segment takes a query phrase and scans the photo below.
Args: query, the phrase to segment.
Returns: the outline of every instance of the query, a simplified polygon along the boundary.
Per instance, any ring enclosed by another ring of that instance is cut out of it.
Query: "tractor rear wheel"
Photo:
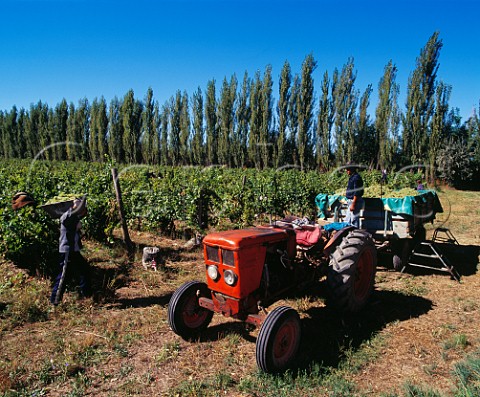
[[[368,232],[356,229],[346,235],[330,257],[330,262],[327,275],[327,283],[329,291],[329,295],[328,304],[342,311],[352,312],[356,312],[362,309],[368,300],[372,292],[374,287],[377,259],[377,253],[373,240]]]
[[[286,306],[281,306],[276,308],[271,312],[267,316],[261,327],[256,344],[256,359],[258,367],[263,371],[267,373],[275,373],[283,371],[288,368],[295,357],[300,344],[301,332],[300,318],[296,310]]]
[[[208,326],[213,316],[213,312],[209,310],[199,306],[199,297],[204,296],[208,296],[209,290],[205,283],[197,281],[190,281],[182,285],[173,293],[168,306],[168,321],[170,326],[173,331],[184,339],[189,340],[196,338],[200,333],[204,329]]]

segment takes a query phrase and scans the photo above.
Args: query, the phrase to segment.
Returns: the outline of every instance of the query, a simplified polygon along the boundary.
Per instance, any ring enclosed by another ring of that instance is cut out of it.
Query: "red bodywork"
[[[214,311],[223,313],[225,315],[256,323],[261,321],[254,316],[258,313],[257,297],[254,293],[260,286],[267,252],[284,252],[288,258],[294,258],[296,253],[296,246],[295,233],[291,230],[275,227],[257,227],[241,230],[233,230],[209,234],[203,241],[204,255],[206,267],[212,265],[217,267],[219,275],[218,279],[214,281],[207,275],[207,284],[212,293],[212,298],[200,298],[200,305]],[[237,277],[236,284],[229,286],[224,279],[224,275],[227,270],[233,271]]]

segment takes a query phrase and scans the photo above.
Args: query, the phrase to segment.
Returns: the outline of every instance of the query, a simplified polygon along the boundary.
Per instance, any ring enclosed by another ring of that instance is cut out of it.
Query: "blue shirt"
[[[60,228],[59,249],[59,253],[76,252],[80,251],[81,247],[81,237],[80,233],[81,225],[80,219],[74,212],[73,214],[71,208],[61,216],[60,221]]]
[[[346,193],[346,198],[349,199],[353,199],[354,196],[361,197],[363,196],[364,190],[363,185],[363,181],[361,177],[358,173],[355,172],[355,173],[350,176],[348,182]]]

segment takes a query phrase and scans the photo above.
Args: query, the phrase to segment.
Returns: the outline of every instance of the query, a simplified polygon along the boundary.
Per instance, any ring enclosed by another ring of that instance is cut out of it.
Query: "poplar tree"
[[[193,124],[192,153],[194,165],[200,165],[204,164],[204,154],[205,156],[204,147],[204,132],[203,119],[204,115],[203,100],[203,96],[202,91],[199,86],[197,90],[193,95],[192,100]]]
[[[262,169],[262,159],[260,149],[260,137],[262,125],[262,112],[261,103],[262,83],[260,75],[260,71],[257,71],[254,79],[251,83],[250,96],[250,107],[251,111],[250,118],[249,143],[248,146],[249,155],[248,156],[251,163],[258,169]]]
[[[76,144],[75,139],[75,129],[76,125],[75,121],[76,117],[76,110],[74,104],[71,102],[69,106],[67,125],[66,149],[66,159],[70,161],[76,161],[75,154],[75,148]]]
[[[169,128],[169,119],[170,107],[167,101],[162,107],[160,118],[160,163],[163,165],[169,165],[170,163],[168,142]]]
[[[41,150],[40,136],[41,132],[41,113],[44,105],[40,102],[36,104],[31,104],[28,113],[26,113],[25,128],[25,149],[27,158],[31,158],[35,157],[37,153]],[[0,146],[2,146],[1,143],[1,137],[0,140]]]
[[[154,132],[151,143],[152,147],[152,153],[150,157],[151,164],[160,164],[160,125],[161,119],[159,106],[158,101],[155,101],[154,107],[154,111],[153,122],[155,127]]]
[[[374,145],[377,153],[376,162],[381,169],[389,168],[393,160],[392,156],[394,152],[394,140],[395,132],[398,127],[398,103],[399,87],[396,81],[397,68],[393,63],[391,59],[384,69],[384,74],[379,83],[378,88],[378,96],[379,100],[376,108],[375,131],[376,135]]]
[[[435,166],[439,151],[440,151],[441,145],[445,135],[449,107],[448,103],[451,95],[451,86],[441,82],[436,86],[435,101],[435,109],[431,120],[430,131],[430,135],[428,141],[428,156],[429,164],[428,174],[431,182],[434,182],[435,172]]]
[[[108,151],[107,146],[108,122],[107,105],[103,95],[98,103],[97,115],[95,125],[97,132],[97,141],[98,161],[103,162]]]
[[[4,126],[3,147],[4,147],[5,158],[10,159],[16,158],[16,146],[17,126],[18,108],[14,105],[10,111],[6,113],[5,121]]]
[[[24,108],[21,108],[18,116],[17,127],[17,154],[19,158],[27,158],[26,148],[27,150],[26,141],[26,130],[28,127],[27,121],[28,117],[27,113]]]
[[[330,166],[330,162],[332,157],[331,144],[331,133],[333,122],[333,106],[331,98],[329,97],[330,83],[328,72],[325,72],[323,76],[322,85],[322,94],[319,102],[319,106],[317,128],[317,148],[316,152],[317,160],[317,167],[322,170],[328,170]]]
[[[99,132],[97,126],[97,120],[99,113],[99,104],[97,98],[95,98],[92,103],[91,108],[91,115],[89,123],[90,134],[89,136],[88,145],[90,156],[91,161],[98,162],[99,160],[99,155],[98,144],[99,138],[98,136]]]
[[[84,138],[86,129],[89,129],[88,112],[88,101],[84,99],[79,101],[78,107],[76,109],[73,103],[70,103],[67,125],[67,140],[66,151],[67,159],[71,161],[79,161],[83,159],[82,154],[84,143]]]
[[[300,167],[302,170],[312,164],[313,155],[312,140],[312,127],[314,119],[313,114],[313,110],[315,105],[313,72],[316,69],[317,63],[310,53],[305,59],[302,65],[302,73],[300,87],[300,95],[297,102],[298,110],[298,152]]]
[[[181,123],[181,119],[182,95],[180,91],[177,91],[176,96],[171,98],[170,105],[170,118],[169,122],[170,126],[170,131],[169,152],[170,158],[173,166],[178,166],[180,163],[180,141]]]
[[[180,119],[180,156],[181,164],[186,165],[191,164],[191,137],[190,116],[188,96],[186,90],[181,98]]]
[[[355,90],[354,86],[356,78],[356,72],[354,72],[354,63],[353,58],[349,58],[347,63],[343,66],[340,78],[337,70],[334,74],[334,83],[335,87],[334,91],[335,111],[335,129],[336,157],[337,164],[344,164],[352,159],[354,142],[355,120],[355,111],[358,100],[358,94]]]
[[[49,149],[44,151],[45,159],[50,160],[56,160],[55,145],[55,115],[53,109],[49,107],[48,111],[47,124],[47,131],[46,131],[48,138],[47,145],[43,149]]]
[[[84,151],[87,147],[86,142],[89,135],[90,127],[90,109],[87,98],[85,98],[79,101],[77,108],[75,108],[74,104],[70,102],[67,125],[66,152],[67,159],[73,161],[88,160],[90,157],[84,157]],[[85,151],[87,155],[88,150]]]
[[[291,68],[289,63],[285,60],[281,73],[279,83],[279,98],[277,106],[278,122],[277,156],[275,165],[277,168],[286,164],[287,158],[287,139],[288,117],[288,109],[291,93],[291,87],[292,81]]]
[[[346,125],[347,129],[347,140],[346,144],[347,150],[347,154],[346,161],[350,162],[354,160],[358,162],[354,157],[356,140],[355,140],[357,128],[358,128],[357,123],[357,117],[356,110],[358,103],[359,91],[357,90],[351,98],[352,101],[347,114],[347,121]]]
[[[55,108],[55,111],[53,121],[53,138],[51,143],[55,144],[54,148],[51,149],[54,154],[54,159],[59,160],[64,160],[66,157],[66,150],[65,146],[67,133],[68,107],[68,104],[64,98]]]
[[[251,83],[247,72],[245,72],[240,92],[238,98],[236,110],[236,126],[234,134],[234,139],[232,147],[234,152],[234,163],[236,167],[241,167],[246,164],[247,154],[247,146],[249,131],[249,125],[251,114],[251,110],[249,106],[250,94],[250,85]]]
[[[145,108],[142,114],[143,137],[142,142],[142,149],[144,161],[148,164],[160,164],[160,138],[159,134],[160,126],[160,111],[158,103],[153,100],[153,90],[149,87],[145,101]],[[143,147],[145,143],[147,147]]]
[[[76,117],[75,142],[79,143],[76,147],[75,153],[76,159],[88,160],[88,143],[90,132],[89,124],[90,116],[90,105],[87,99],[85,98],[80,100],[78,105]]]
[[[3,140],[4,142],[5,124],[5,116],[3,111],[0,111],[0,158],[6,158],[5,156],[4,149]]]
[[[151,164],[158,162],[159,153],[158,152],[158,120],[156,114],[158,115],[158,106],[155,105],[153,97],[153,92],[152,88],[148,88],[144,102],[144,108],[142,114],[141,143],[142,158],[144,163]]]
[[[477,109],[475,107],[472,116],[467,122],[467,128],[469,132],[471,143],[473,149],[474,155],[474,159],[478,168],[478,171],[480,171],[480,120]],[[480,110],[480,100],[478,109]]]
[[[295,75],[293,81],[289,103],[288,110],[288,124],[289,130],[288,145],[288,149],[287,151],[289,158],[288,160],[291,164],[298,165],[298,150],[297,139],[299,123],[298,108],[298,104],[300,96],[300,77],[297,75]]]
[[[140,153],[139,141],[140,139],[141,122],[142,104],[134,98],[134,94],[133,90],[129,90],[125,96],[121,108],[121,115],[123,130],[123,138],[122,140],[125,153],[125,162],[133,164],[139,163]]]
[[[33,158],[41,150],[40,143],[40,115],[43,105],[40,101],[35,105],[31,103],[28,120],[27,121],[28,125],[26,135],[26,146],[27,156]]]
[[[219,164],[231,166],[232,164],[232,149],[234,125],[235,113],[235,105],[237,86],[237,80],[234,74],[229,82],[224,78],[219,100],[217,113],[218,115],[219,133],[218,142],[218,158]]]
[[[226,165],[229,163],[230,139],[230,126],[231,122],[230,109],[230,88],[226,77],[224,77],[221,90],[220,89],[219,99],[217,105],[218,138],[218,163],[221,165]]]
[[[438,60],[443,43],[439,38],[439,32],[435,32],[429,39],[426,45],[421,49],[420,54],[416,61],[416,67],[410,76],[408,82],[407,95],[406,112],[403,118],[403,150],[408,160],[414,163],[418,163],[426,159],[428,131],[429,124],[434,111],[435,102],[436,79],[439,66]]]
[[[265,70],[261,90],[261,116],[260,139],[259,138],[260,146],[260,151],[262,167],[266,168],[271,165],[270,161],[272,154],[272,137],[271,128],[273,112],[273,103],[272,94],[273,90],[272,69],[271,65],[268,65]]]
[[[370,97],[373,90],[370,83],[365,90],[360,100],[357,128],[357,133],[355,137],[354,153],[354,157],[357,162],[363,164],[370,162],[371,167],[375,162],[375,134],[373,126],[368,113],[368,108],[370,104]]]
[[[212,165],[217,164],[218,160],[217,154],[218,146],[217,114],[216,107],[216,93],[215,80],[210,80],[207,84],[206,100],[205,107],[206,131],[206,149],[207,161],[208,165]]]
[[[123,125],[121,115],[121,105],[119,99],[115,96],[110,102],[108,114],[108,151],[109,155],[114,161],[118,163],[122,163],[125,161],[123,145],[122,146],[123,132]]]

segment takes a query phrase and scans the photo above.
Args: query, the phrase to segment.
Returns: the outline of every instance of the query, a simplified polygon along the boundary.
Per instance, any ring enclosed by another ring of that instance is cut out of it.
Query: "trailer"
[[[426,241],[426,232],[425,225],[434,221],[437,213],[442,213],[443,209],[437,194],[431,190],[419,191],[417,195],[398,198],[381,197],[377,198],[363,198],[364,205],[360,212],[360,229],[365,229],[371,234],[379,251],[386,251],[392,254],[393,269],[403,272],[408,265],[449,272],[452,277],[458,280],[459,276],[435,243],[435,239],[441,234],[446,236],[445,239],[452,242],[456,241],[447,228],[437,228],[434,232],[434,238]],[[319,217],[324,224],[341,222],[345,219],[347,208],[345,196],[337,195],[318,194],[315,201],[319,211]]]

